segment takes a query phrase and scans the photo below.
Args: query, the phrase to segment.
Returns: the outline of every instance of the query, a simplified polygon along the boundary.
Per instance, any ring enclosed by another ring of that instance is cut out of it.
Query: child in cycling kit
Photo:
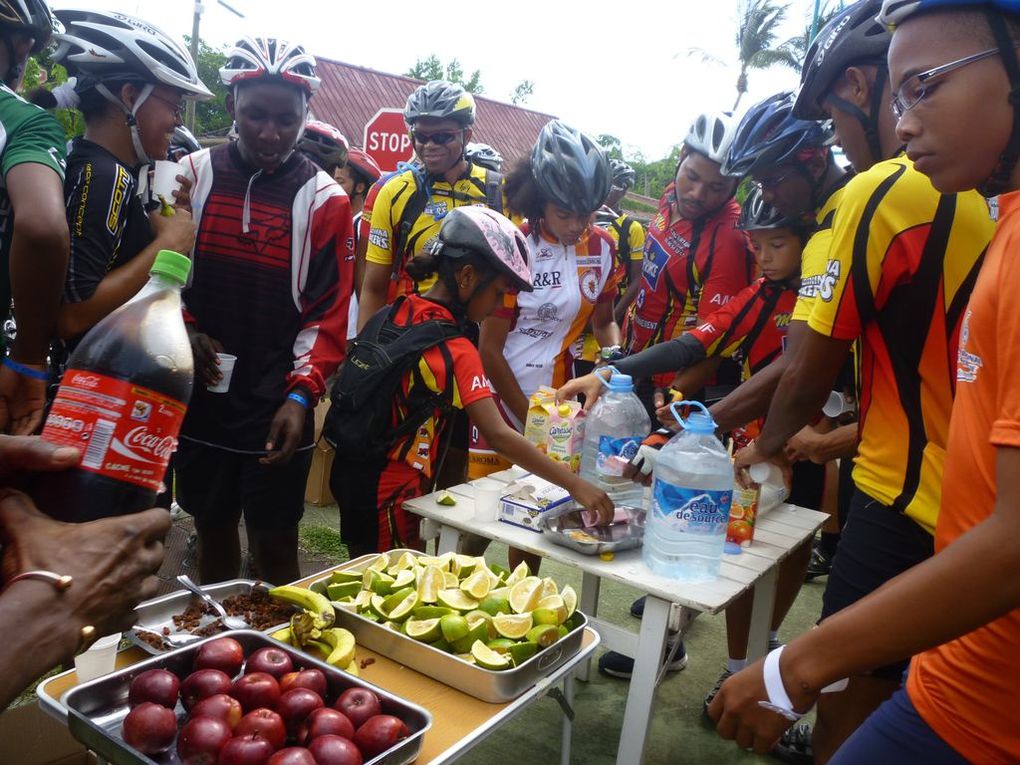
[[[489,208],[459,207],[445,217],[435,245],[408,263],[409,275],[419,280],[436,273],[437,280],[424,295],[410,294],[386,309],[385,327],[392,333],[433,319],[458,325],[465,331],[425,349],[403,376],[392,401],[390,433],[396,432],[413,412],[419,411],[423,393],[434,403],[414,430],[396,438],[389,438],[382,456],[368,456],[354,447],[339,449],[331,471],[331,487],[341,512],[341,535],[353,556],[400,547],[421,547],[416,524],[401,506],[405,500],[425,493],[440,470],[454,410],[465,410],[486,439],[513,462],[570,491],[576,500],[608,520],[614,509],[606,494],[548,460],[504,421],[496,406],[479,352],[466,336],[470,323],[481,321],[502,303],[507,292],[533,290],[524,236],[507,218]],[[334,408],[345,392],[345,370],[343,366],[333,393]],[[350,356],[357,357],[359,343],[366,341],[376,318],[372,318],[354,343]],[[326,427],[342,430],[346,423],[338,421]],[[347,427],[355,421],[356,413],[352,411]]]

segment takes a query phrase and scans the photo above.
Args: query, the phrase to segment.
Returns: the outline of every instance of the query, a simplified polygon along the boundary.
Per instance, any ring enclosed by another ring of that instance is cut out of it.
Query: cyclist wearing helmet
[[[198,141],[188,128],[183,125],[179,125],[174,129],[167,155],[168,161],[180,161],[185,156],[191,153],[198,151],[202,148]]]
[[[612,183],[610,191],[596,215],[596,224],[607,231],[614,240],[618,265],[623,274],[620,285],[622,292],[615,309],[615,317],[618,324],[622,327],[629,309],[637,295],[640,285],[640,272],[646,233],[641,223],[618,210],[620,202],[628,190],[634,185],[635,172],[626,162],[611,157]]]
[[[72,89],[62,85],[84,116],[85,135],[73,140],[68,160],[65,191],[71,246],[63,303],[58,318],[58,334],[68,353],[99,320],[129,300],[147,281],[154,258],[162,248],[187,253],[194,243],[196,229],[191,215],[187,184],[178,195],[181,201],[165,200],[175,206],[175,215],[162,216],[158,199],[147,209],[138,191],[138,173],[148,171],[149,161],[168,157],[172,137],[179,128],[183,98],[210,98],[185,47],[145,21],[116,12],[62,10],[55,13],[65,30],[55,35],[58,46],[52,58],[77,79]]]
[[[351,204],[356,254],[354,280],[355,291],[351,298],[350,313],[348,323],[348,340],[357,335],[357,322],[359,310],[358,297],[364,275],[365,259],[365,250],[361,242],[362,219],[368,194],[383,174],[374,159],[359,147],[351,147],[345,163],[338,168],[335,175],[336,180],[347,194]]]
[[[332,178],[295,148],[307,119],[308,103],[318,88],[314,58],[300,46],[274,38],[243,38],[229,52],[220,77],[229,90],[225,105],[237,124],[238,140],[186,156],[185,175],[193,182],[192,195],[198,228],[191,283],[184,293],[188,325],[196,360],[196,385],[183,426],[177,460],[179,502],[194,516],[199,542],[199,572],[204,582],[236,578],[240,566],[237,522],[243,513],[258,573],[269,581],[289,581],[298,576],[297,529],[304,507],[304,490],[313,449],[313,412],[328,379],[343,358],[353,274],[353,233],[349,200]],[[227,393],[210,393],[205,387],[220,380],[216,352],[238,356]]]
[[[0,126],[4,139],[0,152],[0,251],[5,265],[0,270],[0,305],[5,319],[13,296],[17,306],[18,332],[0,369],[0,429],[19,434],[33,433],[41,423],[46,397],[48,351],[54,332],[68,256],[68,236],[61,185],[64,175],[65,138],[62,127],[52,116],[25,102],[13,92],[20,87],[26,60],[47,45],[52,31],[52,18],[44,0],[0,0],[0,80]]]
[[[338,169],[343,166],[348,155],[349,147],[348,141],[338,129],[327,123],[317,120],[308,120],[301,138],[298,144],[298,149],[328,174],[332,177],[336,177]]]
[[[950,410],[956,386],[953,377],[964,311],[993,228],[985,204],[975,192],[940,194],[906,156],[896,156],[901,143],[882,114],[893,99],[883,79],[878,130],[884,160],[863,168],[846,186],[833,226],[824,282],[820,286],[798,351],[794,351],[776,392],[762,433],[754,446],[736,456],[737,466],[772,457],[791,434],[813,415],[856,338],[860,340],[860,443],[853,471],[854,490],[845,527],[823,598],[823,621],[838,613],[930,557],[941,498]],[[813,741],[816,758],[825,762],[868,714],[898,689],[909,650],[867,667],[867,674],[851,673],[847,690],[822,699]],[[818,91],[837,93],[838,101],[822,96],[823,107],[833,116],[848,110],[843,100],[869,114],[868,77],[855,66],[854,45],[864,46],[853,20],[868,25],[878,3],[845,9],[845,24],[829,37],[828,49],[849,66],[833,74],[833,84]],[[846,133],[849,145],[865,146],[862,122],[848,113],[838,117],[837,129]],[[870,152],[856,151],[866,161]]]
[[[405,273],[404,264],[415,255],[420,254],[436,235],[442,218],[452,209],[466,205],[484,205],[504,213],[500,175],[473,163],[465,157],[465,148],[470,142],[475,115],[474,98],[459,85],[444,81],[430,81],[416,89],[407,100],[404,115],[420,165],[401,167],[380,188],[372,204],[367,242],[365,276],[360,297],[359,326],[398,295],[425,292],[431,285],[433,276],[419,284]]]
[[[416,395],[442,396],[427,420],[410,435],[395,441],[386,458],[372,462],[350,458],[334,460],[330,485],[340,507],[342,536],[353,556],[407,546],[421,549],[417,520],[403,509],[402,502],[432,490],[444,449],[441,443],[452,437],[450,411],[465,410],[487,441],[514,463],[568,489],[581,504],[609,519],[613,505],[605,493],[545,459],[530,443],[506,424],[494,401],[478,350],[465,335],[426,349],[417,368],[405,375],[392,410],[400,414],[415,410]],[[467,324],[480,322],[504,303],[504,296],[512,292],[531,293],[532,287],[524,235],[501,214],[482,207],[462,207],[444,218],[437,240],[427,253],[417,256],[407,265],[411,275],[420,280],[433,273],[438,276],[426,294],[401,297],[389,311],[388,321],[401,326],[437,319],[461,324],[469,335]],[[392,424],[395,429],[401,423],[398,415]]]
[[[733,198],[738,182],[721,174],[720,168],[733,136],[733,119],[726,114],[706,113],[696,118],[686,136],[674,180],[663,192],[657,213],[647,230],[640,288],[625,328],[628,353],[634,353],[692,329],[750,283],[753,265],[745,234],[736,228],[740,208]],[[641,380],[637,392],[651,412],[662,396],[656,389],[668,387],[673,380],[671,375],[660,375],[652,380]],[[695,397],[718,366],[719,359],[699,368],[699,380],[683,387],[688,397]]]

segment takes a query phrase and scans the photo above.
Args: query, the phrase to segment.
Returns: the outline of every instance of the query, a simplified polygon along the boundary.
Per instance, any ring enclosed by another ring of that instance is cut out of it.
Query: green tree
[[[214,48],[200,39],[196,64],[200,79],[214,95],[213,99],[197,102],[194,135],[199,136],[228,129],[232,121],[225,108],[226,88],[221,82],[218,70],[226,64],[226,56],[222,48]],[[186,37],[186,44],[190,46],[190,38]]]
[[[480,94],[484,92],[484,88],[481,83],[480,70],[475,70],[466,78],[463,68],[456,57],[444,66],[437,55],[433,54],[424,59],[418,58],[415,63],[404,75],[423,80],[445,80],[459,84],[467,91],[474,94]]]
[[[22,93],[28,93],[40,86],[44,86],[50,89],[66,82],[68,78],[66,69],[62,66],[53,63],[47,54],[52,50],[47,50],[37,56],[33,56],[28,59],[22,86]],[[84,122],[77,110],[57,109],[52,112],[62,126],[68,139],[81,135],[84,131]]]
[[[522,80],[515,88],[511,96],[511,101],[513,105],[520,105],[526,102],[534,92],[534,82],[529,80]]]
[[[736,40],[740,65],[740,70],[737,81],[737,98],[733,107],[735,111],[747,89],[748,71],[752,69],[765,69],[775,64],[785,65],[800,71],[800,61],[795,53],[799,38],[793,38],[777,45],[778,31],[785,17],[790,5],[777,5],[771,0],[744,0],[737,31]]]
[[[598,144],[603,148],[609,157],[623,159],[622,148],[622,144],[620,139],[610,134],[599,134],[595,139]]]
[[[797,61],[799,70],[803,68],[808,50],[813,39],[812,34],[812,21],[810,17],[806,21],[806,25],[803,34],[786,42],[786,49],[793,54]],[[816,34],[839,13],[843,5],[842,1],[833,0],[821,4],[815,28]]]

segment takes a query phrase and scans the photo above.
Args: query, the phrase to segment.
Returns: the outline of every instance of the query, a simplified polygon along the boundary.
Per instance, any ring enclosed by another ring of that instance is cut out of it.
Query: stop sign
[[[380,109],[365,125],[363,144],[367,153],[373,158],[384,172],[396,170],[398,162],[409,162],[413,155],[413,148],[408,130],[401,109],[389,109]]]

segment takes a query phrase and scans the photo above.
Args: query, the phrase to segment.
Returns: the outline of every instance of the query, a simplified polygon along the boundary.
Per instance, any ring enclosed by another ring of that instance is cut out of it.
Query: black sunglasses
[[[420,145],[425,145],[431,142],[439,146],[445,145],[456,139],[461,135],[460,131],[448,131],[432,133],[424,133],[415,129],[411,133],[413,140]]]

